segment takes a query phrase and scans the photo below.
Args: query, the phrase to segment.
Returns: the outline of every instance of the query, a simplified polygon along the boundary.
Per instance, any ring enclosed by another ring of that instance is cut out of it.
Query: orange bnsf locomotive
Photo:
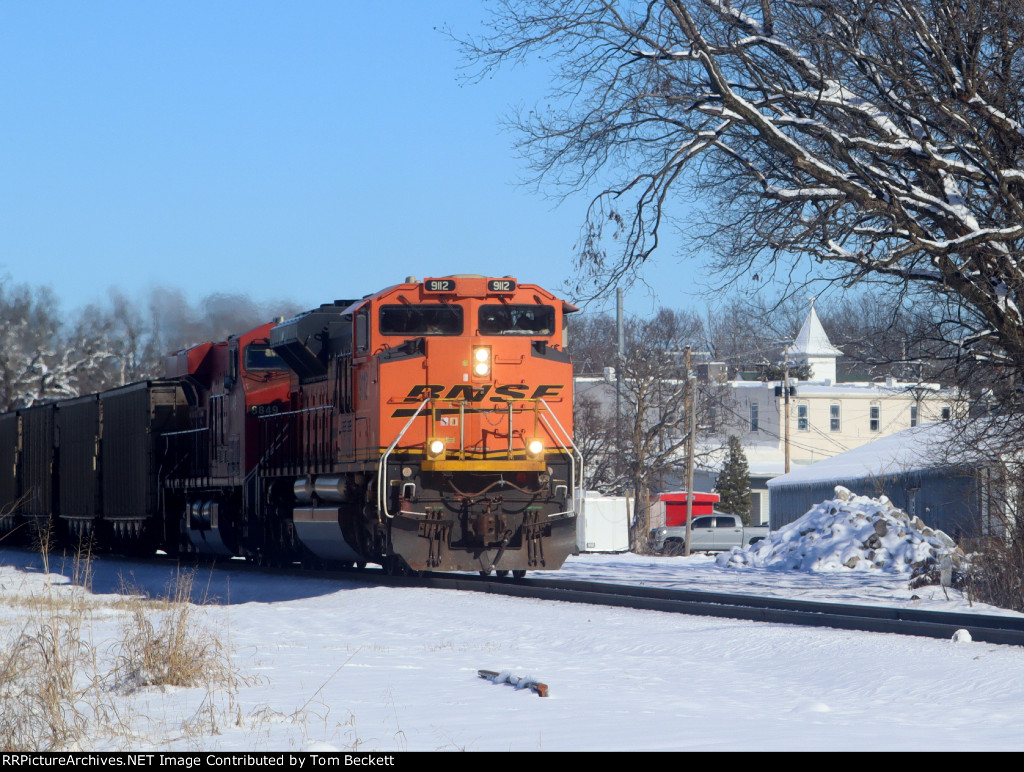
[[[564,345],[564,315],[576,309],[535,285],[520,285],[515,279],[461,275],[401,283],[358,300],[336,301],[289,320],[263,326],[220,343],[203,343],[170,356],[166,378],[0,416],[0,529],[49,522],[67,539],[91,537],[117,551],[246,557],[264,563],[380,564],[393,573],[428,570],[512,573],[558,568],[576,549],[575,499],[582,480],[582,461],[572,442],[572,371]]]

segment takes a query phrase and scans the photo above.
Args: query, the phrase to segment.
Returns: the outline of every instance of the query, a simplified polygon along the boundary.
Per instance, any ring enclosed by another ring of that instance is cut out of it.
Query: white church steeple
[[[810,311],[789,351],[789,356],[798,364],[807,364],[811,370],[811,380],[835,383],[837,379],[837,370],[836,359],[843,354],[839,349],[832,345],[814,308],[814,299],[812,299]]]

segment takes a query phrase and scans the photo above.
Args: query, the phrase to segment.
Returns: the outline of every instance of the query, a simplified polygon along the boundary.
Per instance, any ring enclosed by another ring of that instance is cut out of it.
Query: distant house
[[[941,529],[958,541],[964,537],[978,537],[1002,533],[1003,510],[994,496],[994,479],[998,479],[997,471],[977,453],[951,451],[953,434],[958,429],[958,422],[942,422],[907,429],[850,450],[810,466],[803,466],[767,482],[771,507],[770,527],[775,529],[794,521],[816,504],[834,497],[835,486],[841,485],[860,495],[887,496],[894,505],[919,518],[931,527]]]
[[[796,338],[788,348],[788,357],[793,370],[805,367],[811,371],[808,380],[789,379],[788,410],[784,381],[728,381],[731,397],[723,435],[735,434],[741,441],[748,462],[751,481],[753,522],[773,522],[774,500],[769,498],[767,481],[786,472],[786,447],[788,443],[791,471],[811,465],[905,429],[955,417],[959,399],[957,393],[934,383],[909,382],[890,378],[869,382],[838,382],[836,360],[843,353],[832,345],[812,305]],[[696,489],[710,490],[717,476],[717,468],[710,468],[697,475]]]
[[[713,492],[724,458],[727,437],[733,434],[739,438],[748,462],[752,503],[751,523],[774,523],[768,481],[786,473],[786,449],[788,445],[791,472],[907,429],[957,417],[961,400],[957,392],[934,383],[904,381],[889,377],[875,381],[838,382],[837,359],[843,353],[832,345],[812,304],[797,336],[787,348],[791,372],[809,373],[807,379],[789,378],[788,412],[784,380],[729,380],[724,362],[696,363],[695,368],[702,389],[714,388],[714,414],[705,417],[694,481],[694,491]],[[615,370],[608,367],[601,376],[576,376],[574,385],[578,411],[585,404],[594,405],[606,420],[615,413]],[[662,474],[652,487],[652,493],[685,489],[680,450],[680,472]],[[645,406],[652,425],[657,425],[665,405],[655,397]],[[666,446],[677,443],[685,430],[681,425],[667,429],[661,439]],[[665,381],[664,400],[678,400],[682,381]],[[578,415],[577,432],[585,425]]]

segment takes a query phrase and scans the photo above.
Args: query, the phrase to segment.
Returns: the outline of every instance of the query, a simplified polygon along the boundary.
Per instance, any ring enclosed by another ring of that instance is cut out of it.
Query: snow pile
[[[835,488],[836,498],[817,505],[800,518],[772,533],[768,538],[745,549],[736,548],[717,557],[720,565],[732,567],[755,567],[806,571],[855,570],[878,570],[895,573],[913,571],[915,575],[939,564],[948,556],[952,565],[962,568],[964,555],[950,537],[941,531],[930,529],[917,517],[912,518],[896,507],[884,496],[877,498],[855,495],[841,485]]]

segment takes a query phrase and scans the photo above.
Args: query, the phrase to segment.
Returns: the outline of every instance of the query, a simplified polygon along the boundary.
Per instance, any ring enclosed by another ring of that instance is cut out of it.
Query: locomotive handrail
[[[291,411],[287,411],[275,413],[269,413],[257,416],[260,419],[269,419],[300,414],[322,410],[333,410],[335,405],[320,405]]]
[[[278,451],[283,445],[286,437],[288,437],[290,425],[285,422],[278,432],[276,437],[266,443],[266,448],[257,465],[257,468],[269,464],[270,460]],[[270,433],[265,424],[261,424],[261,431],[268,437]]]
[[[569,448],[565,445],[547,421],[546,415],[542,414],[538,417],[548,428],[553,438],[572,459],[570,467],[572,477],[570,484],[572,491],[572,505],[566,513],[557,513],[553,515],[575,513],[577,494],[579,489],[579,499],[582,499],[584,475],[584,460],[581,452],[574,443],[572,438],[558,419],[556,414],[550,408],[544,399],[540,397],[540,402],[544,405],[547,415],[551,416],[560,431],[568,442]],[[579,466],[579,488],[577,490],[576,470],[577,462]]]
[[[510,461],[514,460],[515,453],[513,443],[515,434],[513,418],[516,411],[515,404],[525,404],[530,406],[524,409],[519,407],[519,412],[532,411],[534,415],[534,429],[532,433],[536,434],[541,422],[539,407],[543,404],[544,409],[550,412],[551,408],[541,398],[507,398],[503,400],[504,406],[500,408],[496,407],[489,411],[478,411],[496,413],[507,409],[508,431],[508,444],[505,457]],[[459,441],[458,456],[460,461],[465,459],[466,453],[464,429],[465,425],[465,408],[467,403],[475,404],[475,400],[468,400],[464,398],[427,398],[433,405],[430,412],[431,425],[429,429],[429,436],[436,436],[437,432],[435,425],[437,406],[444,404],[457,406],[459,410]],[[569,452],[562,443],[558,441],[554,431],[548,425],[548,430],[563,449]],[[559,427],[566,436],[567,434],[559,422]]]
[[[209,427],[194,428],[196,429],[183,430],[172,432],[162,432],[161,436],[167,437],[187,434],[191,434],[205,432],[209,432]]]
[[[314,412],[334,409],[334,405],[320,405],[300,409],[275,413],[266,413],[255,416],[259,421],[260,431],[267,436],[266,449],[258,462],[259,466],[269,465],[273,457],[290,437],[290,432],[293,428],[292,422],[278,420],[281,419]],[[276,435],[271,440],[270,435],[271,427],[276,423],[280,425]],[[274,464],[279,467],[283,465],[280,461]]]
[[[382,455],[378,467],[377,483],[378,503],[385,517],[390,518],[395,517],[388,512],[386,490],[386,466],[388,458],[398,443],[407,432],[426,405],[432,401],[429,397],[423,401],[413,414]]]
[[[532,403],[535,423],[535,430],[541,423],[546,427],[552,438],[569,458],[571,500],[575,501],[583,481],[584,462],[582,454],[576,446],[571,437],[543,397],[534,399],[507,399],[509,415],[509,442],[508,455],[510,462],[513,457],[512,439],[513,435],[513,406],[515,402]],[[436,405],[440,403],[458,404],[460,411],[460,436],[459,459],[465,459],[464,433],[464,409],[466,400],[440,399],[427,397],[416,409],[400,432],[396,436],[378,461],[377,490],[379,510],[386,519],[395,517],[388,509],[387,481],[386,476],[387,462],[391,454],[427,405],[433,405],[430,414],[432,424],[435,419]],[[572,504],[566,512],[554,513],[551,517],[574,513],[576,505]],[[550,414],[558,431],[547,421],[544,413]],[[431,424],[430,433],[434,434],[434,428]],[[543,407],[543,412],[538,408]]]

